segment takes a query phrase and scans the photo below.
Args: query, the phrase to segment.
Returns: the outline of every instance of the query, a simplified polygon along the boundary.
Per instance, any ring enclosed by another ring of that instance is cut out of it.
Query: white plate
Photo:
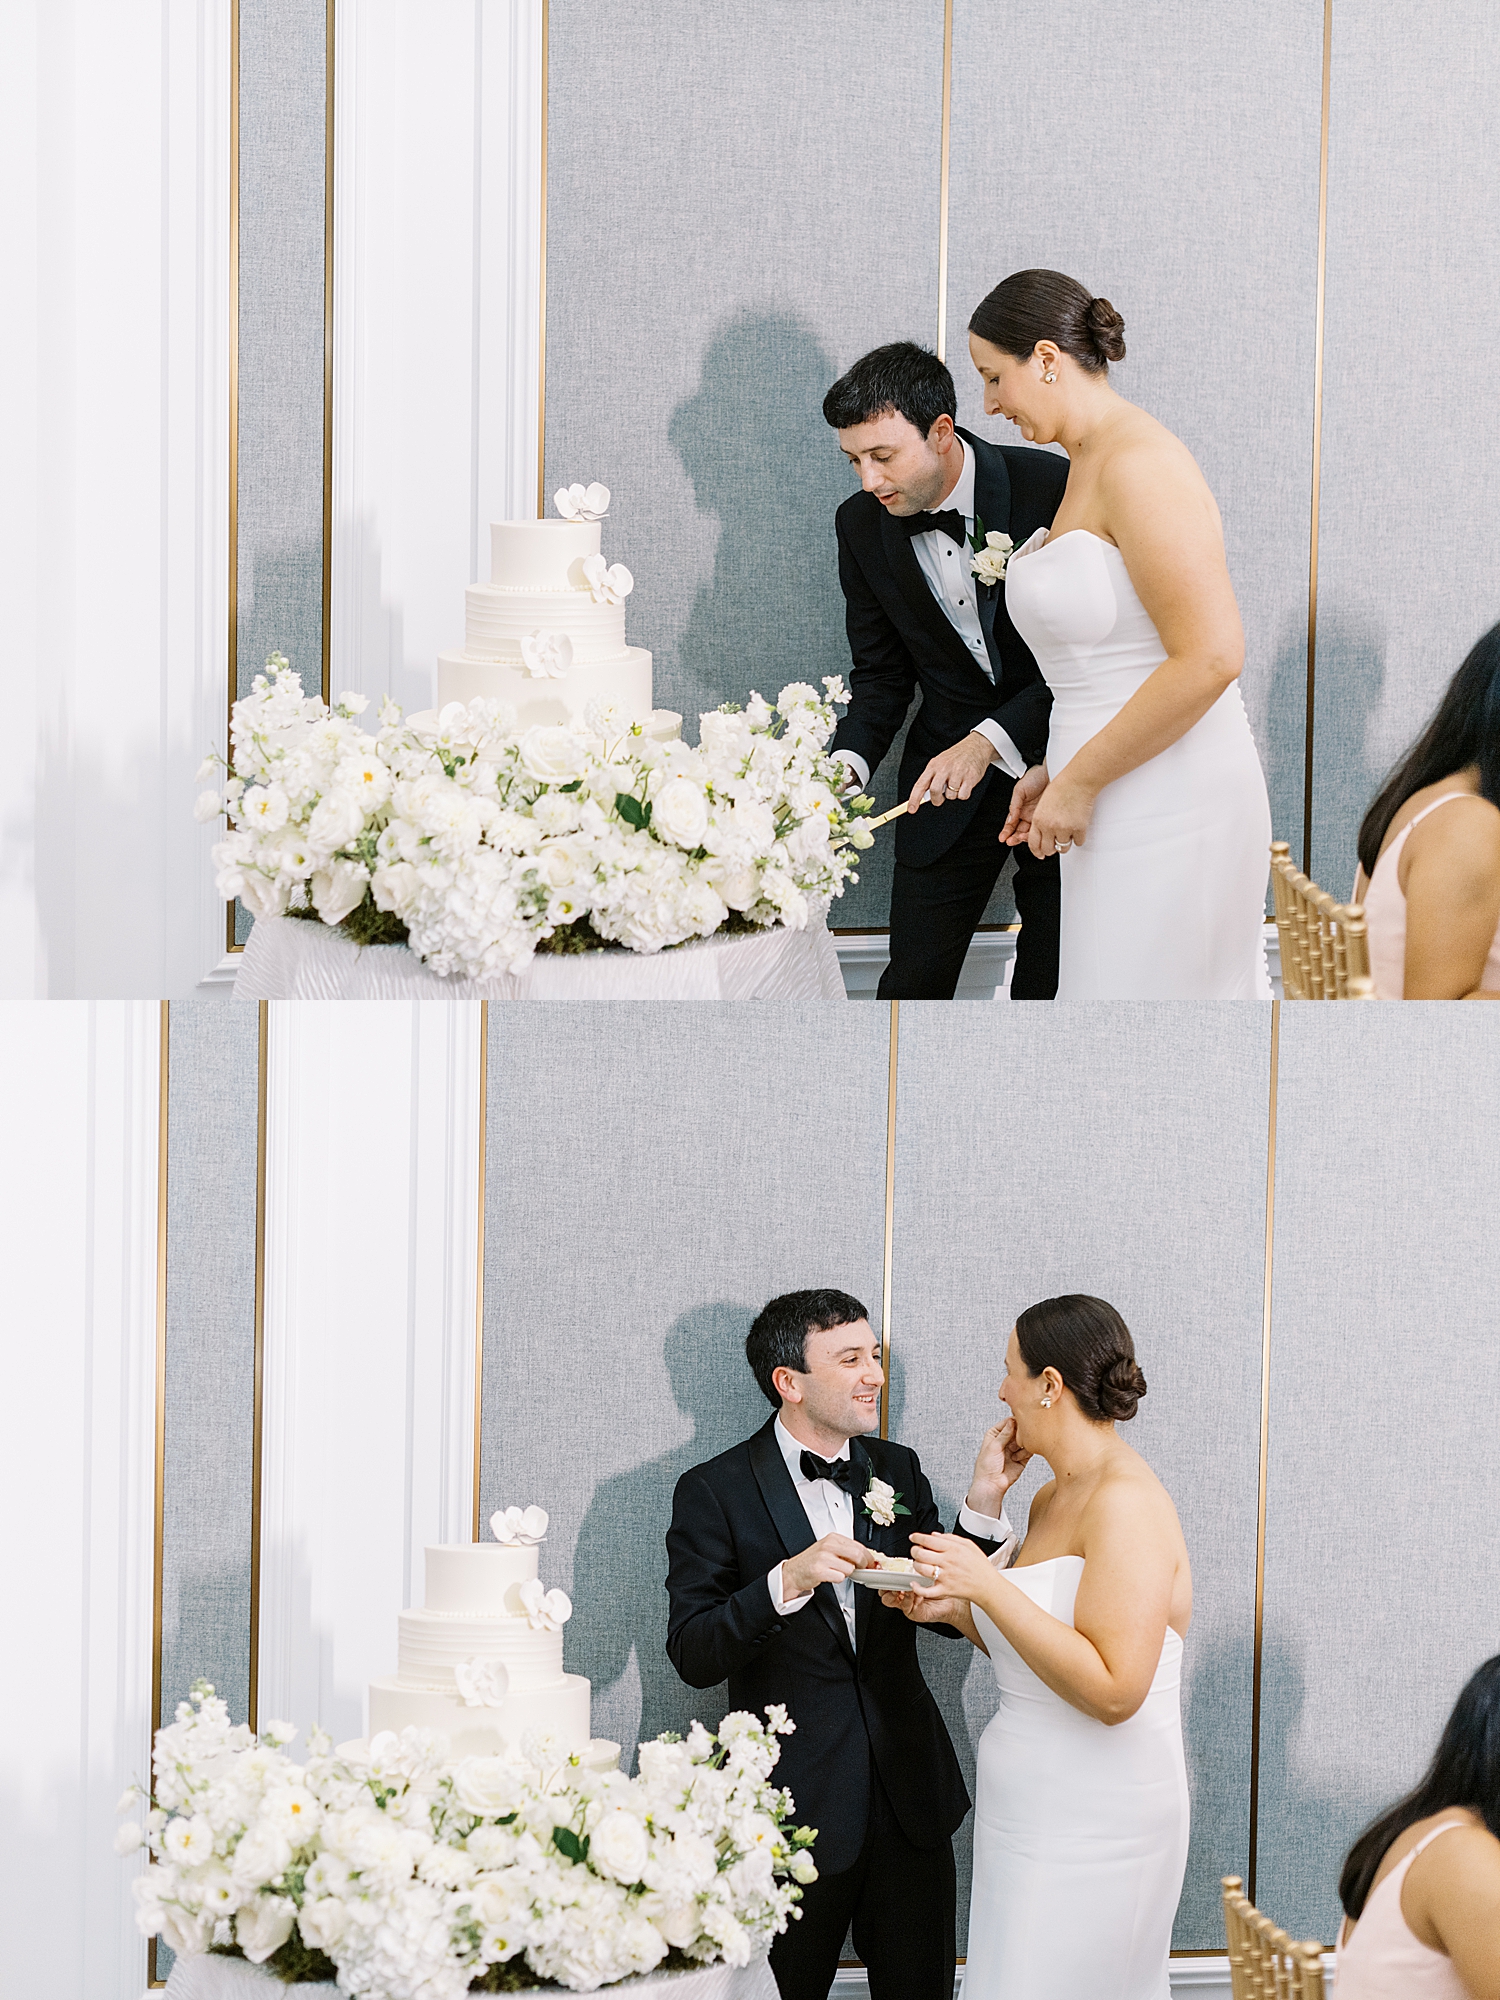
[[[881,1569],[863,1568],[852,1572],[852,1580],[867,1587],[887,1591],[910,1591],[920,1594],[928,1594],[941,1591],[941,1583],[915,1572],[900,1572]]]

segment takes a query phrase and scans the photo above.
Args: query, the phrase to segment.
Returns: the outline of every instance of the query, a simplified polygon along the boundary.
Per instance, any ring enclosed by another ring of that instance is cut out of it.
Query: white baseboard
[[[967,955],[954,998],[964,1000],[995,1000],[1005,998],[1014,964],[1017,934],[1016,930],[976,932]],[[872,1000],[889,959],[889,933],[833,935],[848,998],[852,1000]],[[1267,923],[1264,930],[1266,959],[1275,998],[1282,998],[1279,943],[1274,924]]]
[[[1228,1959],[1224,1956],[1173,1959],[1170,1964],[1170,1986],[1172,1995],[1191,1993],[1202,1996],[1221,1996],[1221,2000],[1228,2000],[1231,1993]],[[868,1979],[863,1968],[844,1966],[837,1972],[829,2000],[868,2000]],[[955,2000],[962,2000],[964,1984],[963,1968],[961,1966],[955,1988]],[[1331,1957],[1327,1962],[1331,1977]]]

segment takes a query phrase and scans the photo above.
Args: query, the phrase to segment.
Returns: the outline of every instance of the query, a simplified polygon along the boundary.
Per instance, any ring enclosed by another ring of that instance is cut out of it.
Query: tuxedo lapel
[[[1003,456],[997,449],[967,433],[961,433],[973,453],[975,465],[975,522],[983,521],[986,532],[1009,532],[1011,501],[1010,479]],[[1001,671],[995,636],[996,615],[1004,583],[978,591],[977,600],[981,623],[998,687]]]
[[[913,550],[912,539],[901,522],[882,509],[881,528],[883,549],[891,572],[911,612],[931,638],[943,649],[954,663],[961,661],[971,672],[978,672],[966,646],[935,600]]]
[[[874,1474],[869,1456],[858,1439],[850,1439],[850,1459],[860,1468],[862,1479],[861,1490],[853,1495],[854,1539],[864,1546],[878,1547],[876,1525],[863,1504],[863,1496]],[[855,1585],[855,1629],[857,1653],[863,1649],[872,1608],[877,1601],[876,1593],[865,1586]]]
[[[751,1468],[787,1557],[798,1555],[816,1540],[774,1433],[776,1417],[749,1441]],[[819,1585],[814,1594],[814,1605],[833,1629],[846,1654],[852,1655],[847,1627],[832,1586]]]

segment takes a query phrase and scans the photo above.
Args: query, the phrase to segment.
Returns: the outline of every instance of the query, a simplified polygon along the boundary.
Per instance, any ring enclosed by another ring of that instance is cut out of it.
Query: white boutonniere
[[[1012,539],[1007,533],[988,532],[981,541],[977,534],[971,545],[970,572],[982,585],[994,586],[1004,578],[1009,558],[1015,549]]]
[[[901,1504],[902,1495],[887,1483],[872,1475],[869,1485],[863,1497],[863,1504],[867,1513],[879,1526],[892,1526],[897,1516],[909,1516],[910,1510]]]

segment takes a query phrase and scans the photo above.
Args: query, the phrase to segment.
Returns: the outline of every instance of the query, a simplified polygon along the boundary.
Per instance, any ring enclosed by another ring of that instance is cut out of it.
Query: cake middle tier
[[[474,659],[513,662],[522,660],[521,640],[538,632],[564,634],[572,641],[574,664],[592,664],[621,658],[626,651],[624,606],[596,602],[588,590],[569,587],[560,589],[506,588],[477,583],[466,588],[466,653]]]
[[[411,1609],[398,1615],[398,1681],[405,1686],[452,1690],[457,1666],[475,1659],[502,1661],[508,1670],[512,1692],[558,1685],[563,1677],[563,1633],[533,1629],[524,1617],[445,1614]]]

